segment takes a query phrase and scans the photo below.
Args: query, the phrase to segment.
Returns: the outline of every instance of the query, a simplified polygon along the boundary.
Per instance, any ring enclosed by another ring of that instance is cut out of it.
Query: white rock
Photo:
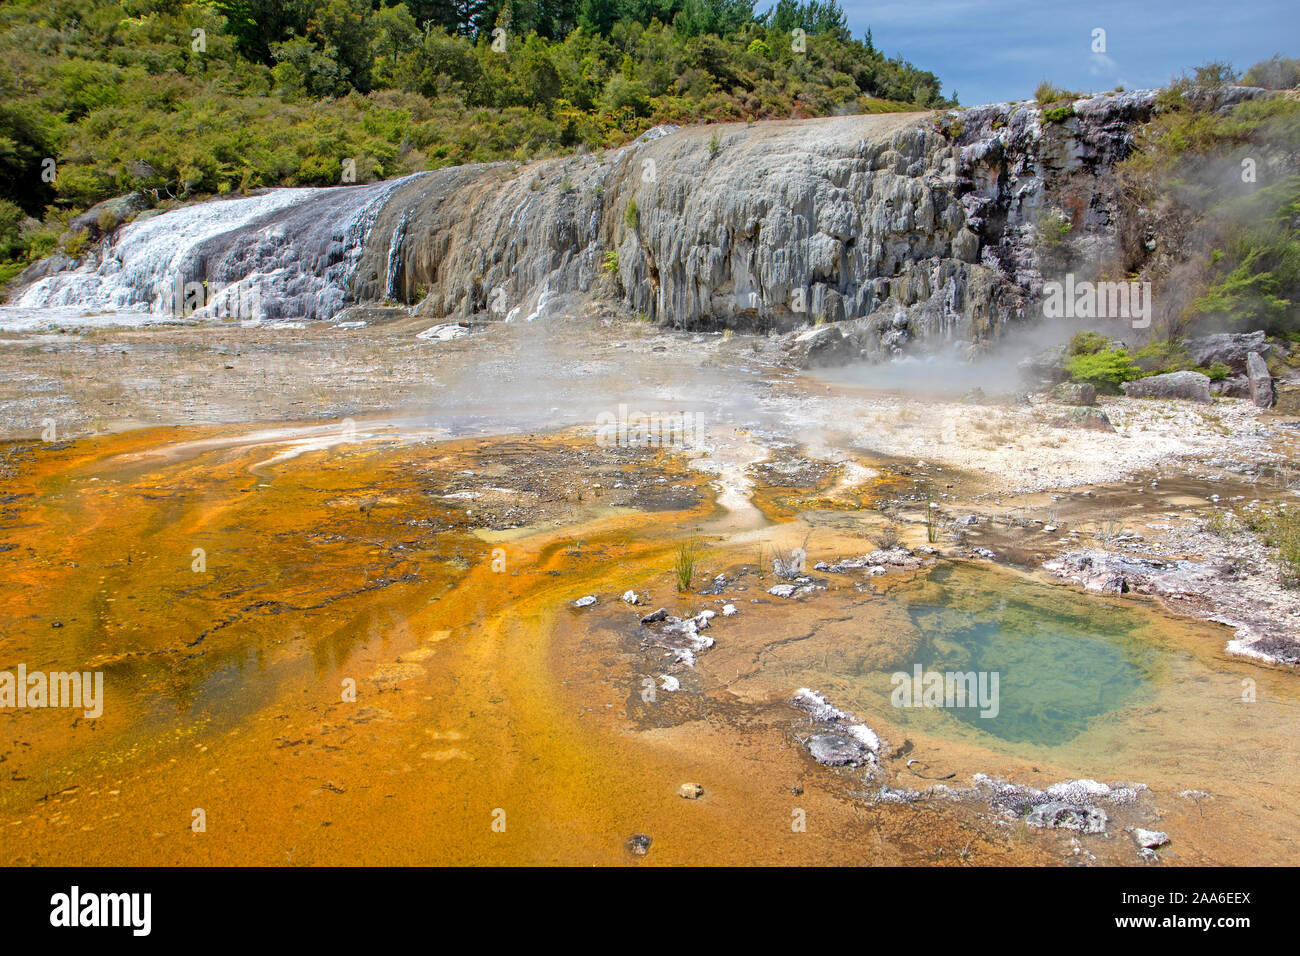
[[[1135,827],[1132,831],[1133,835],[1141,847],[1149,849],[1154,849],[1162,846],[1170,842],[1168,835],[1161,831],[1155,831]]]

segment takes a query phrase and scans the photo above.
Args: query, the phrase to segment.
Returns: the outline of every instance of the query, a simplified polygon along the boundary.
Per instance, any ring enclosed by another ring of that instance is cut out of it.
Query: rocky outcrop
[[[1034,101],[936,113],[892,114],[685,128],[657,127],[623,148],[534,162],[457,166],[390,182],[325,189],[283,190],[183,207],[121,228],[81,264],[43,275],[17,298],[20,306],[79,305],[97,309],[157,308],[176,279],[254,292],[264,318],[331,319],[356,304],[403,304],[430,318],[529,320],[566,310],[578,298],[596,296],[670,326],[813,332],[795,343],[794,361],[819,365],[937,348],[967,358],[1019,321],[1038,318],[1044,273],[1056,253],[1039,232],[1045,216],[1069,225],[1070,248],[1090,261],[1105,262],[1119,255],[1119,187],[1110,170],[1131,151],[1134,129],[1155,110],[1155,90],[1087,97],[1049,115]],[[1260,91],[1218,93],[1224,106]]]
[[[1249,333],[1220,333],[1189,339],[1183,343],[1194,364],[1200,367],[1208,367],[1215,363],[1224,364],[1239,375],[1247,372],[1248,355],[1255,353],[1266,356],[1271,347],[1263,330]]]

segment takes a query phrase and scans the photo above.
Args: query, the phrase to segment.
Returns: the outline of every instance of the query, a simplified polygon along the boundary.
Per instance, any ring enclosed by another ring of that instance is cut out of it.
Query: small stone
[[[635,856],[647,856],[652,840],[650,836],[644,834],[635,834],[626,841],[626,848]]]
[[[623,601],[631,605],[635,605],[639,603],[639,596],[635,590],[627,590],[622,596]]]
[[[723,607],[722,614],[727,617],[732,616],[738,613],[737,608],[732,604],[728,603]]]
[[[661,680],[662,680],[661,689],[670,692],[674,692],[680,689],[680,683],[679,679],[671,675],[662,675]]]
[[[597,597],[593,595],[587,595],[573,602],[575,607],[586,607],[594,605],[597,603]]]
[[[639,622],[642,624],[650,624],[665,621],[668,616],[666,609],[661,607],[655,611],[642,617]]]
[[[1170,842],[1168,835],[1161,831],[1156,831],[1139,828],[1133,828],[1132,833],[1139,845],[1144,848],[1153,849],[1166,845]]]
[[[704,792],[702,786],[697,783],[682,783],[679,788],[678,793],[681,798],[691,800],[698,799]]]

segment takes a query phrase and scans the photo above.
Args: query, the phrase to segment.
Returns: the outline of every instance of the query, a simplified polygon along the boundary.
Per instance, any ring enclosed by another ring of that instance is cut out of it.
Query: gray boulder
[[[1229,366],[1236,372],[1243,373],[1247,371],[1248,356],[1252,353],[1266,354],[1270,347],[1263,331],[1247,333],[1220,333],[1185,340],[1184,346],[1196,365],[1206,367],[1216,362]]]
[[[1018,369],[1025,378],[1032,380],[1038,380],[1051,384],[1061,382],[1068,378],[1068,373],[1065,368],[1067,357],[1067,346],[1055,346],[1021,359],[1018,364]]]
[[[1103,411],[1093,408],[1079,407],[1073,409],[1069,412],[1052,420],[1049,424],[1055,428],[1065,428],[1114,432],[1115,430],[1107,415]]]
[[[1249,379],[1245,374],[1233,375],[1221,380],[1212,382],[1210,389],[1213,395],[1235,398],[1250,398],[1250,392]]]
[[[1273,407],[1276,401],[1276,395],[1271,374],[1264,360],[1258,352],[1251,352],[1247,358],[1247,376],[1249,385],[1250,397],[1256,406],[1267,409]]]
[[[799,367],[812,368],[847,364],[857,357],[859,350],[854,340],[836,325],[826,325],[807,330],[794,336],[790,344],[790,351]]]
[[[1066,404],[1085,406],[1091,406],[1096,404],[1097,391],[1095,387],[1088,383],[1081,383],[1070,382],[1060,384],[1053,388],[1049,397],[1054,401]]]
[[[1180,371],[1147,377],[1123,383],[1121,388],[1126,396],[1138,398],[1178,399],[1207,403],[1211,401],[1209,377],[1201,373],[1190,371]]]

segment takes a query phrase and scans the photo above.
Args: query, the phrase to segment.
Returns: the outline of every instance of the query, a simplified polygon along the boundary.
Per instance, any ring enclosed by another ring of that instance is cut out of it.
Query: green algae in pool
[[[969,567],[940,566],[917,588],[900,594],[920,638],[911,673],[918,664],[922,672],[988,674],[985,686],[992,691],[992,674],[997,674],[996,713],[988,706],[943,707],[942,712],[1009,743],[1056,746],[1067,743],[1088,728],[1090,720],[1128,705],[1152,674],[1157,654],[1139,635],[1151,625],[1144,616],[1067,590]],[[934,708],[900,708],[902,721],[919,712]]]

